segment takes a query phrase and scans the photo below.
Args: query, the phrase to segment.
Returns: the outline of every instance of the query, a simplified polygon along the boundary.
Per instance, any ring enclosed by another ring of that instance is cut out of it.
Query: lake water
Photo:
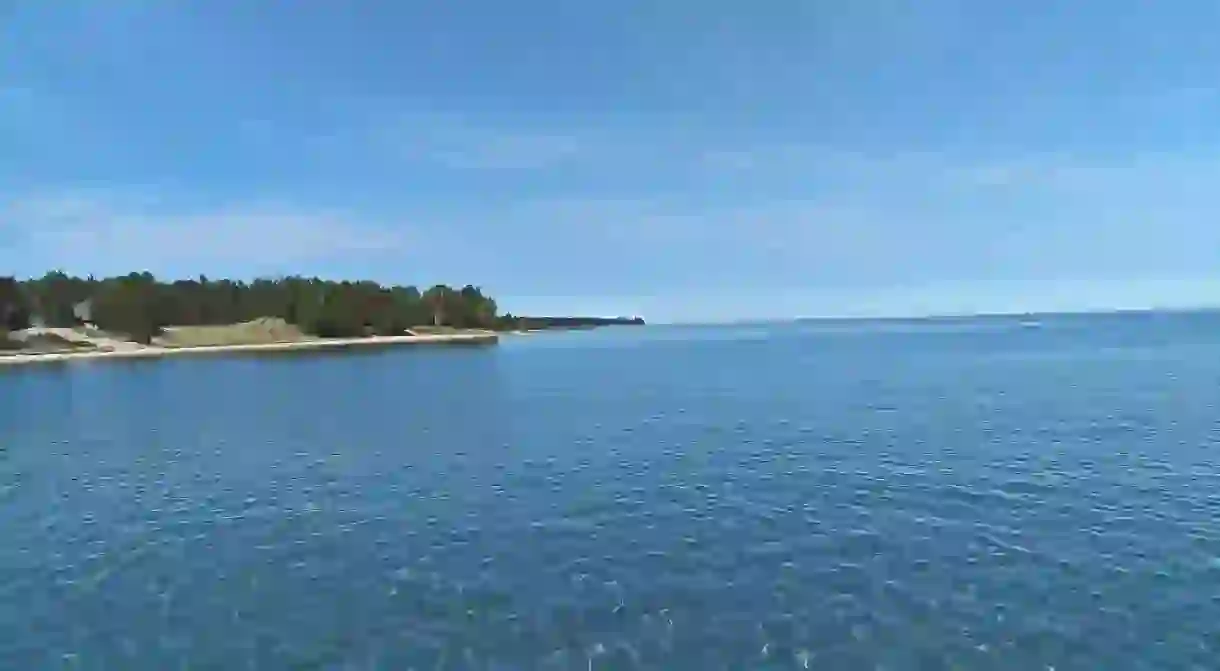
[[[1043,317],[1039,328],[999,319],[629,329],[510,338],[496,348],[406,349],[278,357],[80,363],[0,370],[0,669],[31,669],[659,669],[1215,669],[1220,662],[1220,316],[1206,314]]]

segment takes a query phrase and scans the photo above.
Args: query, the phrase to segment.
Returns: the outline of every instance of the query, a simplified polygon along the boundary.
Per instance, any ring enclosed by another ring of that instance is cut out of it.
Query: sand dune
[[[301,339],[293,341],[239,342],[235,333],[250,334],[252,322],[232,327],[188,327],[192,329],[217,329],[207,331],[202,335],[196,331],[184,337],[171,334],[167,340],[149,345],[117,340],[104,336],[93,336],[71,329],[63,329],[68,337],[59,336],[65,340],[91,349],[54,352],[19,352],[0,356],[0,365],[156,357],[195,354],[208,354],[272,352],[427,344],[491,344],[498,341],[498,335],[490,331],[466,331],[427,335],[378,336],[357,338],[317,338],[300,334]],[[227,340],[228,344],[207,344],[191,345],[184,342],[204,342],[208,339]],[[265,335],[268,331],[253,329]],[[48,329],[48,333],[61,329]]]

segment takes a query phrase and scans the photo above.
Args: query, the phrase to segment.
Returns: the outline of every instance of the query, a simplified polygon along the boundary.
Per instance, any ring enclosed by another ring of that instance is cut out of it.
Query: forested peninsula
[[[419,337],[469,339],[475,334],[494,336],[495,332],[594,327],[615,324],[643,324],[640,318],[520,317],[501,312],[495,300],[473,285],[456,288],[439,284],[423,290],[412,286],[385,286],[373,281],[337,281],[303,277],[283,277],[246,281],[206,278],[160,281],[147,271],[103,279],[73,277],[62,272],[51,272],[40,278],[25,280],[0,276],[0,351],[52,352],[75,348],[133,349],[135,345],[151,349],[253,345],[280,343]]]

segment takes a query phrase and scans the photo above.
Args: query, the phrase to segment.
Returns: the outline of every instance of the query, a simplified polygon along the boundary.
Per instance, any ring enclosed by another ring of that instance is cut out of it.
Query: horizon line
[[[1133,308],[1085,308],[1069,310],[994,310],[974,312],[935,312],[923,314],[912,314],[846,315],[836,316],[832,315],[730,319],[722,321],[714,320],[670,321],[660,320],[648,321],[649,326],[741,326],[783,323],[818,322],[915,321],[1031,317],[1057,317],[1150,314],[1154,313],[1175,314],[1220,312],[1220,303],[1194,306],[1145,307]]]

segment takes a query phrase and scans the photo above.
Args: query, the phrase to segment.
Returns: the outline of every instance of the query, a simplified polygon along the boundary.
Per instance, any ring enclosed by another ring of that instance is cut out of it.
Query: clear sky
[[[98,275],[142,269],[166,276],[304,274],[418,284],[478,283],[517,313],[642,314],[656,321],[1220,304],[1220,2],[1130,0],[614,0],[363,0],[0,0],[0,274],[36,275],[51,267]]]

